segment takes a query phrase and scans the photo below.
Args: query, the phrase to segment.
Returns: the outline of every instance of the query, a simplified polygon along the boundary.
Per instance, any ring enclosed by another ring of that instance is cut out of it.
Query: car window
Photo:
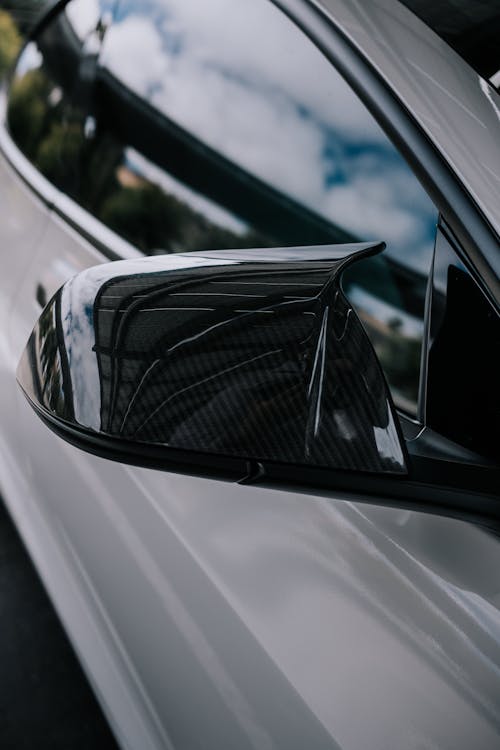
[[[358,263],[344,278],[344,288],[370,334],[399,407],[416,415],[426,286],[434,242],[437,210],[403,158],[353,91],[308,38],[268,0],[150,0],[146,2],[73,0],[21,55],[11,87],[8,122],[14,141],[49,179],[107,226],[147,254],[222,248],[309,245],[382,239],[388,244],[383,257]]]

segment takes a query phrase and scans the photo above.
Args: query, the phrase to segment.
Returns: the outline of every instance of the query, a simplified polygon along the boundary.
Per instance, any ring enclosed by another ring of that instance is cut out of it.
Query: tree
[[[22,39],[16,24],[10,13],[4,10],[0,10],[0,78],[2,78],[9,69],[16,57],[21,46]]]

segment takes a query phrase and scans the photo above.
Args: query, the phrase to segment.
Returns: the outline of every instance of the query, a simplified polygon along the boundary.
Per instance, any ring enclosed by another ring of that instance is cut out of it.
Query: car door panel
[[[0,291],[0,318],[3,322],[0,334],[0,388],[2,395],[0,403],[0,452],[10,469],[6,472],[2,472],[2,484],[16,476],[18,481],[22,481],[19,452],[14,448],[16,433],[12,426],[16,424],[15,405],[17,387],[12,376],[15,371],[17,354],[12,348],[11,308],[18,291],[24,274],[38,248],[48,220],[47,208],[21,179],[4,155],[0,153],[0,201],[3,219],[0,233],[2,253],[2,265]],[[24,308],[24,300],[19,300],[19,308]]]

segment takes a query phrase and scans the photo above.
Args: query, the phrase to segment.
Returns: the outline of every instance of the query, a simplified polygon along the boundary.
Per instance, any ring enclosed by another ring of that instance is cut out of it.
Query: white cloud
[[[161,85],[167,80],[170,66],[170,59],[163,49],[162,37],[150,19],[134,15],[126,18],[109,29],[106,35],[101,58],[102,65],[106,66],[119,79],[125,82],[128,87],[145,98],[149,99],[151,87]]]
[[[72,0],[66,7],[65,12],[75,32],[79,38],[83,40],[96,28],[101,14],[99,0]]]
[[[43,58],[36,45],[34,42],[29,42],[23,51],[18,61],[16,68],[16,77],[21,77],[31,70],[38,68],[42,65]]]

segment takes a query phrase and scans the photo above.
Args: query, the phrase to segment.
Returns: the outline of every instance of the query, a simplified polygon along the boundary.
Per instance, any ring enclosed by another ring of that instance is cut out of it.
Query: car
[[[465,26],[457,32],[449,16],[456,3],[332,0],[71,0],[48,5],[12,64],[1,93],[0,162],[2,269],[0,280],[0,490],[121,747],[137,750],[213,748],[372,750],[434,748],[492,750],[500,746],[500,398],[499,251],[500,109],[495,2],[464,10]]]

